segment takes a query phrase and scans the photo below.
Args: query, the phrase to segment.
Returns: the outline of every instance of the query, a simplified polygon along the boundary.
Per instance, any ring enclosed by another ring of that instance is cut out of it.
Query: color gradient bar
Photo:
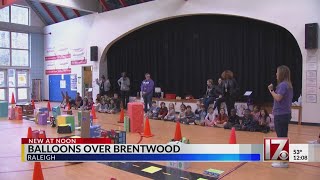
[[[260,154],[50,154],[52,155],[46,154],[27,154],[25,160],[28,161],[94,161],[98,162],[103,161],[110,161],[114,162],[119,161],[138,161],[142,162],[155,161],[178,161],[201,162],[256,162],[261,161]],[[51,160],[42,158],[46,156],[51,158]]]

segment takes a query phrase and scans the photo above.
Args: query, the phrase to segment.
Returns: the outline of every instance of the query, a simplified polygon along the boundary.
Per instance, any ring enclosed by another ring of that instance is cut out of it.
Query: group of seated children
[[[117,93],[114,93],[113,97],[111,98],[106,95],[101,97],[102,96],[98,95],[96,100],[98,108],[98,112],[103,113],[115,114],[119,112],[120,112],[120,100]]]
[[[60,105],[60,107],[66,109],[69,105],[71,109],[73,106],[75,109],[86,110],[91,110],[93,105],[94,104],[93,99],[89,94],[88,92],[84,98],[81,97],[79,91],[77,94],[75,98],[76,99],[71,99],[68,94],[69,93],[63,94],[65,93],[61,92],[63,100],[62,101]]]
[[[77,93],[75,99],[71,99],[68,95],[68,93],[65,94],[61,91],[63,99],[60,105],[60,107],[65,109],[69,104],[71,108],[74,107],[75,109],[86,110],[92,110],[93,105],[96,104],[98,111],[98,112],[114,114],[120,112],[120,100],[117,93],[114,94],[112,98],[111,98],[106,95],[101,97],[98,93],[96,100],[96,103],[94,103],[93,99],[88,92],[84,98],[80,97],[80,93]]]
[[[252,112],[247,108],[244,112],[244,116],[240,117],[236,114],[236,110],[232,109],[229,116],[226,113],[224,108],[221,108],[219,114],[215,114],[213,108],[211,107],[208,108],[208,112],[205,111],[205,105],[198,103],[197,108],[193,113],[191,106],[187,106],[181,103],[180,109],[180,113],[176,113],[174,104],[172,103],[169,104],[169,110],[166,106],[164,102],[161,102],[160,107],[157,107],[157,103],[153,100],[152,106],[147,114],[147,116],[151,119],[163,120],[168,121],[178,121],[181,123],[189,125],[190,124],[194,124],[204,126],[225,128],[226,129],[231,129],[233,126],[236,130],[251,131],[257,131],[267,133],[270,131],[271,123],[271,119],[266,109],[260,109],[257,105]]]

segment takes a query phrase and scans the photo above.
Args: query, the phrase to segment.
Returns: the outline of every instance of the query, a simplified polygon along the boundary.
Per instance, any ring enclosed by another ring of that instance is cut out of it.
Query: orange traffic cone
[[[93,119],[97,119],[95,109],[93,105],[92,108],[91,113],[93,117]]]
[[[233,127],[231,131],[230,139],[229,140],[229,144],[236,144],[236,139],[235,128]]]
[[[181,130],[180,123],[181,122],[177,121],[176,128],[175,132],[174,141],[181,141],[182,139],[182,135]]]
[[[12,93],[11,102],[11,104],[16,104],[15,100],[14,93]]]
[[[49,99],[47,103],[47,108],[49,112],[51,111],[51,107]]]
[[[33,99],[32,98],[31,104],[33,108],[34,110],[35,108],[35,103]]]
[[[118,123],[124,123],[124,110],[125,109],[121,108],[120,115],[120,121],[119,119]]]
[[[42,171],[41,163],[39,162],[35,162],[34,167],[33,176],[33,180],[44,180],[44,177]]]
[[[28,131],[27,138],[32,138],[32,128],[30,127],[29,126]]]
[[[144,132],[142,136],[144,137],[148,137],[146,138],[154,136],[151,132],[151,130],[149,122],[149,118],[147,116],[144,129]]]

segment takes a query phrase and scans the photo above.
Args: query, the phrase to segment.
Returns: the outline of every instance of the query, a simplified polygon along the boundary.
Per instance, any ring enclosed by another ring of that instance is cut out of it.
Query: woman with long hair
[[[238,84],[233,75],[233,72],[229,70],[225,70],[222,74],[221,77],[223,81],[222,82],[223,96],[226,103],[228,115],[231,111],[231,109],[234,109],[236,99],[238,98],[239,94],[239,88]]]
[[[277,80],[277,86],[275,91],[272,83],[268,87],[268,88],[274,100],[272,114],[273,112],[275,129],[277,136],[278,137],[288,137],[288,128],[289,122],[291,119],[291,108],[293,96],[293,87],[291,81],[290,74],[290,70],[287,66],[283,65],[277,68],[276,76]],[[287,168],[289,163],[285,162],[275,162],[271,164],[273,165],[271,166],[281,168]]]

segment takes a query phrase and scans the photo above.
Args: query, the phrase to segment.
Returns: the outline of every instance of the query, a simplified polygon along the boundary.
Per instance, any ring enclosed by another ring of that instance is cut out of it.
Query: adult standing
[[[148,104],[150,109],[152,106],[152,101],[154,86],[154,82],[151,78],[149,73],[146,73],[145,76],[145,80],[142,81],[141,86],[141,96],[143,97],[144,103],[144,110],[146,114],[148,111]]]
[[[223,96],[226,103],[228,114],[230,114],[232,108],[233,109],[234,109],[236,98],[237,100],[239,92],[239,88],[238,84],[233,75],[233,72],[229,70],[225,70],[222,74],[221,77],[223,81],[222,82]]]
[[[215,111],[216,107],[218,111],[218,114],[220,114],[221,103],[224,102],[225,102],[225,100],[223,96],[223,91],[222,80],[220,77],[218,80],[218,85],[215,86],[215,92],[217,96],[216,101],[213,108]]]
[[[206,110],[207,111],[210,104],[214,103],[215,99],[217,98],[215,92],[215,88],[213,84],[213,80],[212,79],[208,79],[207,82],[207,88],[205,96],[204,94],[204,98],[203,102]]]
[[[121,73],[122,77],[117,81],[119,86],[120,86],[120,91],[121,99],[123,106],[124,109],[127,109],[127,103],[129,102],[130,88],[130,79],[127,77],[126,72],[123,72]]]
[[[290,76],[290,69],[286,66],[282,65],[277,68],[276,76],[277,80],[277,86],[275,92],[274,89],[273,84],[269,84],[268,88],[274,100],[273,106],[273,110],[275,129],[278,138],[279,137],[288,137],[288,128],[289,122],[291,119],[291,107],[293,96],[293,89]],[[275,162],[271,164],[273,167],[282,168],[286,168],[288,167],[288,163],[284,162]]]
[[[96,80],[97,85],[99,85],[99,92],[101,93],[99,93],[101,96],[108,95],[108,93],[110,90],[111,84],[109,80],[110,79],[108,79],[103,75],[102,75],[100,80],[96,79]]]

